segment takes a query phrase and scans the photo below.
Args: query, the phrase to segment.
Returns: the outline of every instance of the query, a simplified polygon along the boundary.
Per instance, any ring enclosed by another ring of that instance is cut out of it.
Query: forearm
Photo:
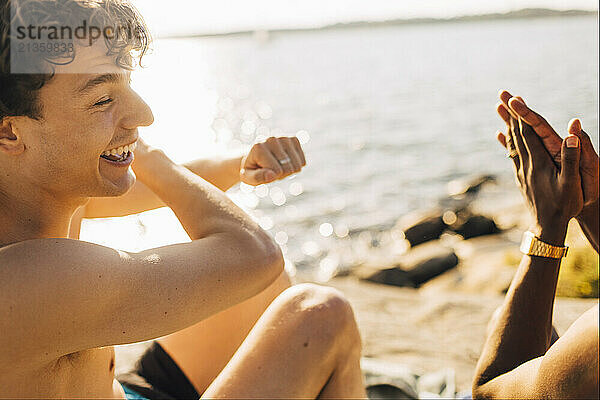
[[[494,378],[512,370],[527,361],[543,355],[548,349],[552,335],[552,318],[553,306],[560,263],[560,259],[556,259],[530,256],[524,256],[508,291],[504,302],[495,320],[491,321],[490,332],[486,341],[476,369],[474,383],[474,391],[478,388]],[[559,246],[563,245],[566,232],[566,224],[552,230],[538,230],[534,233],[544,242]]]
[[[240,169],[242,157],[241,156],[235,157],[217,160],[209,160],[201,159],[182,164],[195,174],[201,177],[223,191],[226,191],[236,184],[240,182]]]
[[[132,189],[124,195],[119,197],[93,198],[87,204],[84,217],[89,218],[98,218],[130,215],[166,206],[159,196],[139,179],[138,179]],[[183,164],[188,170],[201,177],[223,191],[226,191],[234,185],[239,182],[239,176],[241,160],[242,157],[235,157],[219,160],[196,160]]]
[[[198,239],[220,230],[225,225],[232,224],[242,227],[246,230],[266,237],[264,233],[252,219],[231,202],[223,192],[183,166],[175,164],[160,151],[153,150],[136,164],[136,173],[140,182],[160,199],[162,203],[172,209],[192,239]]]
[[[578,222],[581,228],[591,244],[598,253],[599,251],[599,244],[600,230],[599,226],[600,212],[600,207],[599,200],[595,200],[597,201],[589,206],[585,207],[581,214],[577,218]]]

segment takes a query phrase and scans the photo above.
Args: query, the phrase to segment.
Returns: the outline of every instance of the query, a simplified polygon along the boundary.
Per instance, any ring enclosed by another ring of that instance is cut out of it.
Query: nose
[[[131,90],[131,94],[130,101],[127,102],[126,107],[126,114],[122,121],[123,127],[127,129],[135,129],[141,126],[150,126],[154,121],[154,116],[149,106],[135,91]]]

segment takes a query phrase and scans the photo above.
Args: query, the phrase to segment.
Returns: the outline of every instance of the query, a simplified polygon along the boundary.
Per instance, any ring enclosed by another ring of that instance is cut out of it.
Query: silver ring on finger
[[[279,164],[283,166],[283,165],[291,163],[291,159],[288,157],[285,158],[281,160],[278,160]]]

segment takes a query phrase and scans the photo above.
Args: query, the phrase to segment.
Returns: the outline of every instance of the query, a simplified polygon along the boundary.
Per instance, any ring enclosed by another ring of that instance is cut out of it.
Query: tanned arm
[[[118,217],[142,212],[166,206],[166,204],[149,188],[142,182],[138,180],[127,194],[120,197],[92,198],[85,207],[84,218]],[[218,160],[211,160],[199,159],[182,165],[195,174],[201,177],[222,191],[226,191],[240,181],[240,168],[242,156]]]
[[[0,345],[8,362],[42,365],[63,355],[89,348],[135,342],[158,337],[180,330],[259,293],[278,277],[284,268],[280,250],[267,233],[261,230],[253,220],[234,205],[224,193],[183,167],[175,164],[160,151],[152,150],[144,151],[141,144],[136,151],[138,159],[136,174],[166,205],[172,208],[193,242],[162,247],[137,253],[129,253],[75,240],[63,239],[42,239],[19,242],[0,249],[0,331]]]
[[[473,386],[473,398],[546,398],[585,397],[598,395],[598,326],[597,308],[585,314],[559,339],[551,347],[553,305],[560,264],[560,260],[531,256],[524,256],[502,306],[490,326],[490,330],[476,368]],[[561,170],[557,169],[531,126],[514,118],[515,114],[501,104],[498,111],[509,126],[509,135],[499,134],[499,141],[510,151],[517,152],[513,158],[516,174],[522,191],[535,218],[536,224],[530,229],[541,241],[557,246],[563,246],[569,220],[580,213],[584,201],[579,171],[580,143],[576,136],[570,136],[562,143]],[[515,100],[510,100],[511,109]]]
[[[187,169],[211,183],[222,191],[226,191],[233,186],[241,181],[254,186],[267,183],[284,178],[294,173],[298,173],[306,164],[305,156],[297,137],[270,137],[265,142],[255,144],[245,156],[216,160],[196,160],[182,165]],[[108,198],[93,198],[87,203],[83,216],[87,218],[94,218],[124,216],[158,208],[166,205],[152,190],[142,182],[138,180],[132,189],[125,196]],[[289,159],[289,163],[280,164],[279,161]]]

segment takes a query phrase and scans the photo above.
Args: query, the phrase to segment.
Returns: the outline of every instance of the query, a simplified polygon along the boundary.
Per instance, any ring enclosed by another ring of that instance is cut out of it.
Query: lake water
[[[149,143],[162,148],[177,162],[239,151],[261,137],[296,133],[304,143],[308,164],[300,175],[256,189],[246,186],[233,188],[230,195],[276,237],[291,265],[295,263],[302,270],[326,269],[351,262],[356,242],[369,238],[348,237],[346,233],[381,224],[389,225],[405,213],[434,205],[446,192],[449,180],[490,172],[500,176],[500,188],[511,186],[513,170],[495,139],[495,131],[504,127],[494,110],[499,88],[522,96],[563,135],[570,118],[579,117],[598,148],[598,24],[595,17],[537,19],[427,24],[218,37],[156,40],[153,54],[146,59],[147,68],[134,74],[134,86],[154,110],[156,123],[140,132]],[[172,213],[165,209],[124,218],[84,221],[82,239],[132,251],[189,240]]]

